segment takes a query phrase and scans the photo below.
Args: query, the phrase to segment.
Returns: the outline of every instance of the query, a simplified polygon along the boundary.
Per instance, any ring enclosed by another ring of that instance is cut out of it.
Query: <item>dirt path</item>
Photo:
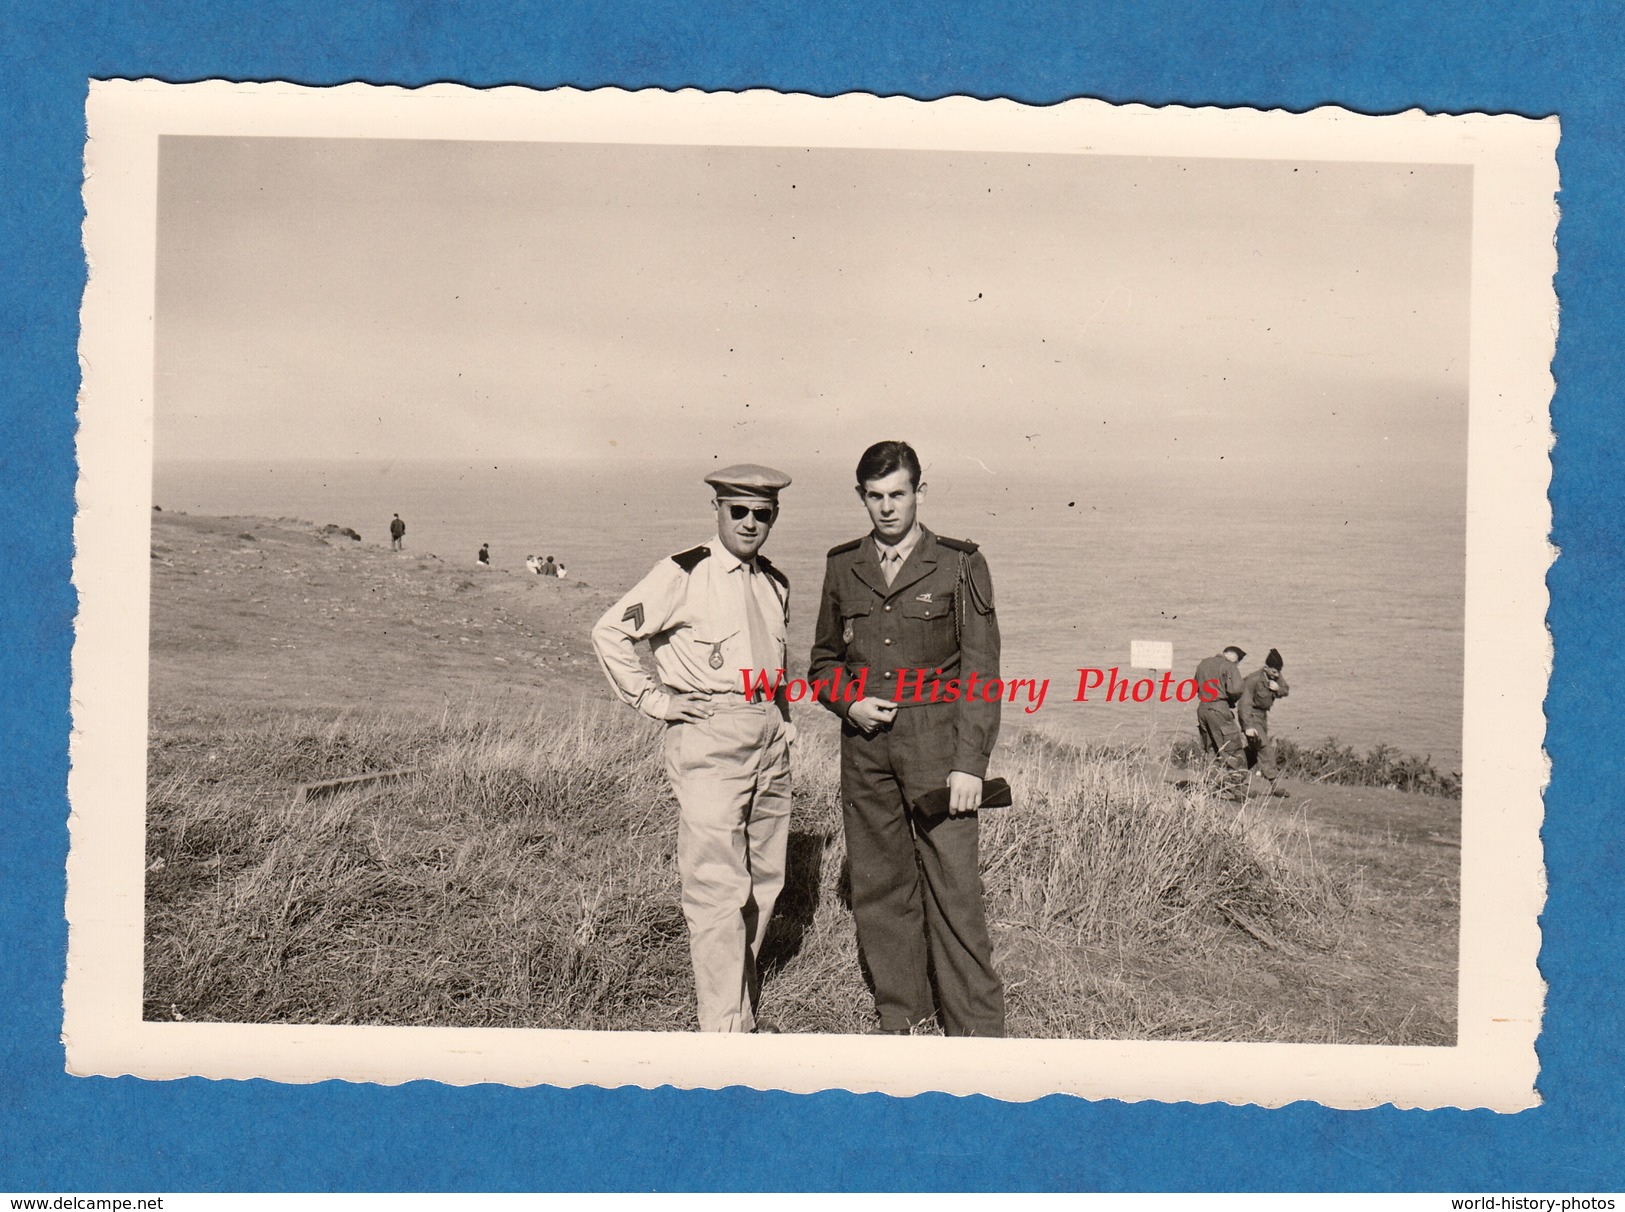
[[[1223,955],[1150,965],[1137,974],[1177,998],[1267,1002],[1280,1027],[1273,1038],[1339,1042],[1449,1046],[1455,1043],[1459,938],[1460,801],[1372,787],[1290,781],[1281,783],[1292,794],[1284,799],[1255,796],[1237,810],[1295,859],[1322,867],[1347,891],[1351,911],[1312,947],[1282,943],[1265,931],[1251,937],[1242,925]]]
[[[1454,1044],[1459,940],[1460,801],[1378,788],[1292,782],[1287,784],[1293,799],[1272,802],[1263,812],[1305,824],[1304,841],[1318,860],[1354,882],[1357,908],[1334,952],[1336,963],[1327,970],[1327,978],[1299,991],[1303,999],[1342,993],[1349,1035],[1364,1040],[1392,1035],[1394,1041]],[[1395,1026],[1395,1007],[1406,1007]],[[1348,999],[1347,992],[1358,989],[1358,999]]]
[[[449,565],[433,557],[369,547],[298,521],[194,516],[154,512],[152,548],[151,705],[159,717],[224,702],[283,707],[383,705],[410,710],[491,695],[547,696],[604,689],[588,640],[590,625],[615,596],[574,581]]]

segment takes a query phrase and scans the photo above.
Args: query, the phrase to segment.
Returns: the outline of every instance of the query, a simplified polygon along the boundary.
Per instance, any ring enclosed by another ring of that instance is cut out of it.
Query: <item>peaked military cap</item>
[[[715,490],[717,498],[721,500],[760,500],[777,504],[779,490],[791,485],[791,477],[784,472],[761,465],[748,463],[728,466],[705,477],[704,482]]]
[[[1247,652],[1236,645],[1228,645],[1221,652],[1235,652],[1238,662],[1246,657]]]
[[[1272,648],[1266,657],[1265,662],[1266,667],[1274,670],[1279,671],[1283,668],[1283,660],[1277,649]]]

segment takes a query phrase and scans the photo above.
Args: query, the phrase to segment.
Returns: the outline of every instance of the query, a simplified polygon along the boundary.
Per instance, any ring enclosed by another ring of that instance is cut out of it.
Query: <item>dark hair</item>
[[[922,474],[920,462],[916,453],[908,443],[901,441],[881,441],[870,446],[862,455],[856,469],[857,484],[860,488],[868,482],[884,478],[902,468],[909,472],[913,488],[918,489]]]

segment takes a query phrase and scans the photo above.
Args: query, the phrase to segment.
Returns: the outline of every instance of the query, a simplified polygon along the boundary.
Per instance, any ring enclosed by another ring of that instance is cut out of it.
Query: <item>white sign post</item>
[[[1159,641],[1131,640],[1130,667],[1137,669],[1146,669],[1154,672],[1171,671],[1173,667],[1173,646],[1171,642]],[[1158,694],[1154,692],[1149,701],[1148,748],[1157,733]]]
[[[1154,671],[1168,671],[1173,669],[1173,647],[1172,642],[1136,640],[1131,640],[1130,667],[1148,669]]]

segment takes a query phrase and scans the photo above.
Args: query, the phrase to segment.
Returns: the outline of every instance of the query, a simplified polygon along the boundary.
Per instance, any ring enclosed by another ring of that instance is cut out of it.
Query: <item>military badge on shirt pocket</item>
[[[702,650],[710,650],[704,657],[705,662],[712,670],[721,670],[726,665],[726,659],[723,651],[724,645],[734,637],[730,635],[717,640],[703,639],[695,636],[692,641]]]
[[[952,594],[944,595],[947,601],[933,601],[930,594],[923,594],[913,600],[902,603],[899,608],[909,630],[911,650],[920,661],[934,662],[947,659],[955,646],[951,612],[952,606]]]
[[[861,618],[866,617],[869,612],[865,610],[859,610],[845,616],[842,637],[845,644],[850,645],[855,637],[855,624]]]
[[[949,603],[936,603],[931,601],[931,595],[925,594],[911,602],[902,604],[901,612],[904,618],[915,620],[931,620],[939,622],[947,619],[949,614]]]
[[[843,620],[843,627],[842,638],[845,645],[852,645],[856,635],[855,625],[861,619],[866,617],[871,613],[872,607],[869,603],[860,601],[841,603],[841,613]]]

